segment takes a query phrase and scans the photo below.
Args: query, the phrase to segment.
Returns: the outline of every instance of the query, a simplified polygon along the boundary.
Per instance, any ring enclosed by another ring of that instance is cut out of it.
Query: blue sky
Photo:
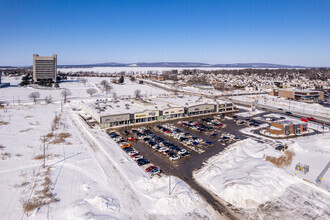
[[[54,53],[58,54],[58,64],[84,64],[108,62],[139,62],[178,61],[216,63],[260,62],[313,66],[330,66],[330,0],[213,0],[149,0],[119,0],[115,1],[85,0],[27,0],[0,0],[0,65],[32,65],[32,54],[49,55]]]

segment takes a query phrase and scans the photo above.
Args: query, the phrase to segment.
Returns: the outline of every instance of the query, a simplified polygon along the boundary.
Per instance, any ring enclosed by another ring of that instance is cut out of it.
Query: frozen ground
[[[139,167],[102,131],[89,129],[81,120],[72,109],[77,108],[77,102],[73,101],[64,105],[62,113],[59,102],[46,105],[41,102],[37,104],[20,104],[10,105],[0,109],[0,192],[2,196],[0,203],[0,213],[1,219],[201,219],[219,219],[218,214],[194,191],[183,181],[175,177],[171,177],[172,188],[170,196],[168,184],[169,177],[165,175],[158,177],[151,178]],[[27,91],[45,91],[31,88],[10,87],[1,90],[1,97],[10,97],[14,94],[21,93],[26,96]],[[61,85],[76,91],[77,100],[84,99],[85,86],[81,83],[69,82]],[[122,95],[136,88],[134,83],[128,83],[124,85],[118,85],[117,91],[123,89]],[[43,135],[46,135],[46,168],[42,168],[43,156]],[[165,92],[143,84],[139,89]],[[101,80],[90,79],[86,86],[93,86]],[[54,126],[55,115],[59,118]],[[51,95],[56,97],[56,91]]]
[[[194,177],[204,186],[208,188],[217,195],[237,208],[251,219],[328,219],[330,215],[328,211],[330,207],[329,202],[330,197],[329,192],[315,185],[305,181],[300,178],[290,175],[295,162],[304,158],[306,163],[317,152],[323,154],[322,158],[329,158],[329,154],[326,148],[323,153],[318,151],[324,147],[324,143],[328,143],[328,139],[316,143],[320,148],[314,150],[310,147],[310,152],[305,151],[303,154],[293,146],[288,148],[296,154],[296,156],[288,167],[280,168],[265,160],[266,156],[280,157],[283,153],[276,151],[270,141],[262,142],[250,138],[245,140],[237,142],[223,152],[211,158],[207,161],[202,169],[194,173]],[[312,154],[307,158],[306,154]],[[324,162],[319,162],[320,166]],[[314,161],[318,160],[315,157]],[[309,173],[316,173],[312,171]]]
[[[53,100],[56,101],[63,99],[61,96],[61,92],[64,87],[71,90],[72,94],[68,99],[89,99],[89,94],[85,91],[89,88],[95,88],[98,92],[92,97],[101,98],[112,97],[115,92],[118,97],[123,96],[127,97],[129,96],[134,97],[134,91],[138,89],[141,91],[141,95],[147,97],[167,94],[167,91],[156,87],[144,84],[138,84],[138,82],[131,82],[127,77],[122,85],[111,83],[111,85],[113,88],[109,94],[102,93],[100,85],[99,85],[102,80],[106,80],[111,82],[112,78],[104,77],[100,78],[96,77],[86,77],[87,81],[86,85],[79,81],[80,78],[75,77],[67,81],[60,84],[60,89],[50,88],[34,88],[30,86],[26,87],[20,87],[18,86],[21,81],[21,77],[3,77],[2,81],[11,83],[10,87],[1,88],[0,101],[5,101],[13,103],[26,102],[31,102],[31,98],[30,100],[27,96],[33,92],[40,92],[40,99],[43,99],[47,96],[52,96]]]

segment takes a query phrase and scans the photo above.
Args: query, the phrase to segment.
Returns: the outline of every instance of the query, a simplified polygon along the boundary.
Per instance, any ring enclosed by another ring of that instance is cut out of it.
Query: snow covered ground
[[[50,95],[54,101],[63,99],[61,96],[61,91],[65,88],[69,89],[73,93],[69,97],[69,99],[89,99],[89,94],[85,91],[89,88],[94,88],[98,91],[93,97],[101,98],[112,97],[115,92],[118,97],[123,96],[127,97],[129,96],[134,97],[134,91],[138,89],[141,91],[141,95],[147,97],[167,94],[167,91],[156,87],[144,84],[138,84],[138,82],[132,82],[127,78],[125,79],[124,84],[120,85],[118,84],[110,83],[113,89],[111,90],[109,94],[102,93],[99,85],[102,80],[106,80],[110,82],[112,78],[104,77],[86,77],[87,81],[86,85],[79,81],[80,78],[75,77],[72,79],[70,79],[66,82],[60,83],[60,89],[50,88],[34,88],[30,86],[26,87],[20,87],[18,86],[21,81],[21,78],[15,77],[3,77],[2,81],[11,83],[10,87],[1,88],[0,101],[5,101],[16,104],[20,102],[29,102],[33,101],[27,97],[33,92],[39,92],[41,100]]]
[[[289,150],[295,154],[289,166],[277,167],[265,159],[267,155],[275,158],[282,157],[283,153],[275,150],[272,142],[255,140],[250,138],[236,143],[231,146],[223,152],[209,159],[201,170],[195,172],[194,177],[204,186],[208,188],[218,196],[236,207],[250,219],[324,219],[329,219],[330,215],[329,211],[329,206],[330,193],[320,187],[308,182],[297,176],[293,176],[296,162],[308,163],[314,169],[304,178],[314,178],[316,173],[321,172],[320,167],[324,168],[330,157],[328,146],[324,146],[329,140],[329,135],[317,141],[316,138],[307,143],[304,137],[298,138],[297,143],[290,143]],[[328,173],[324,178],[329,180]]]
[[[0,177],[0,193],[3,197],[0,201],[0,215],[2,219],[194,219],[198,218],[219,219],[218,214],[194,191],[183,181],[175,177],[171,177],[172,186],[171,195],[167,194],[169,190],[168,183],[169,177],[165,175],[158,177],[151,178],[126,155],[103,131],[91,130],[82,122],[73,109],[77,107],[78,102],[73,101],[64,105],[62,113],[59,102],[46,105],[41,102],[34,104],[19,104],[6,106],[0,109]],[[10,87],[1,90],[1,97],[9,97],[20,92],[26,95],[27,91],[45,91],[31,88]],[[85,98],[83,83],[69,82],[61,84],[74,91],[79,99]],[[42,168],[43,158],[43,135],[46,135],[46,168]],[[133,91],[135,85],[127,83],[114,89],[119,91],[122,87],[126,91]],[[154,88],[149,86],[143,86],[137,88],[149,90]],[[87,86],[93,86],[94,81],[90,79]],[[155,93],[165,91],[155,89]],[[56,98],[56,90],[52,94]]]

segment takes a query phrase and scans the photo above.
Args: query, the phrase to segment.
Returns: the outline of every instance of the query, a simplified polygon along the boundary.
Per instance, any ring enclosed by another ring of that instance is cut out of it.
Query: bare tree
[[[61,95],[64,99],[64,103],[68,102],[67,101],[68,96],[72,95],[72,94],[71,90],[70,90],[66,88],[63,90],[62,89]]]
[[[91,97],[97,92],[96,89],[92,88],[87,89],[86,91],[90,96]]]
[[[52,103],[52,99],[51,95],[47,96],[46,96],[44,100],[46,104],[48,104]]]
[[[117,93],[115,92],[114,91],[113,96],[114,101],[116,101],[118,97],[117,98]]]
[[[140,98],[141,96],[141,90],[137,89],[134,91],[135,98]]]
[[[38,92],[32,92],[31,95],[30,93],[28,97],[33,100],[34,103],[37,103],[38,99],[39,97],[40,99],[40,93]]]
[[[106,93],[106,94],[110,93],[110,92],[113,87],[109,84],[108,84],[106,85],[105,85],[104,89]]]
[[[85,87],[88,80],[86,79],[88,78],[82,78],[81,81],[84,85]]]
[[[109,83],[107,80],[102,80],[100,84],[102,87],[102,91],[103,93],[106,89],[106,86],[110,84]]]

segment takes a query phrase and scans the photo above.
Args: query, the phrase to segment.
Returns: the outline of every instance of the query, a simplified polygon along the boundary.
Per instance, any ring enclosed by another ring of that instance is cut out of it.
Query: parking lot
[[[201,168],[205,160],[222,151],[230,144],[238,140],[246,139],[245,135],[239,132],[242,126],[235,123],[233,119],[227,118],[221,118],[217,115],[208,115],[182,120],[173,120],[168,122],[156,123],[138,126],[112,129],[109,133],[114,131],[118,133],[127,144],[131,145],[129,150],[134,150],[139,159],[145,158],[149,163],[141,165],[142,169],[148,168],[150,164],[159,167],[164,173],[174,175],[186,180],[191,179],[193,170]]]

